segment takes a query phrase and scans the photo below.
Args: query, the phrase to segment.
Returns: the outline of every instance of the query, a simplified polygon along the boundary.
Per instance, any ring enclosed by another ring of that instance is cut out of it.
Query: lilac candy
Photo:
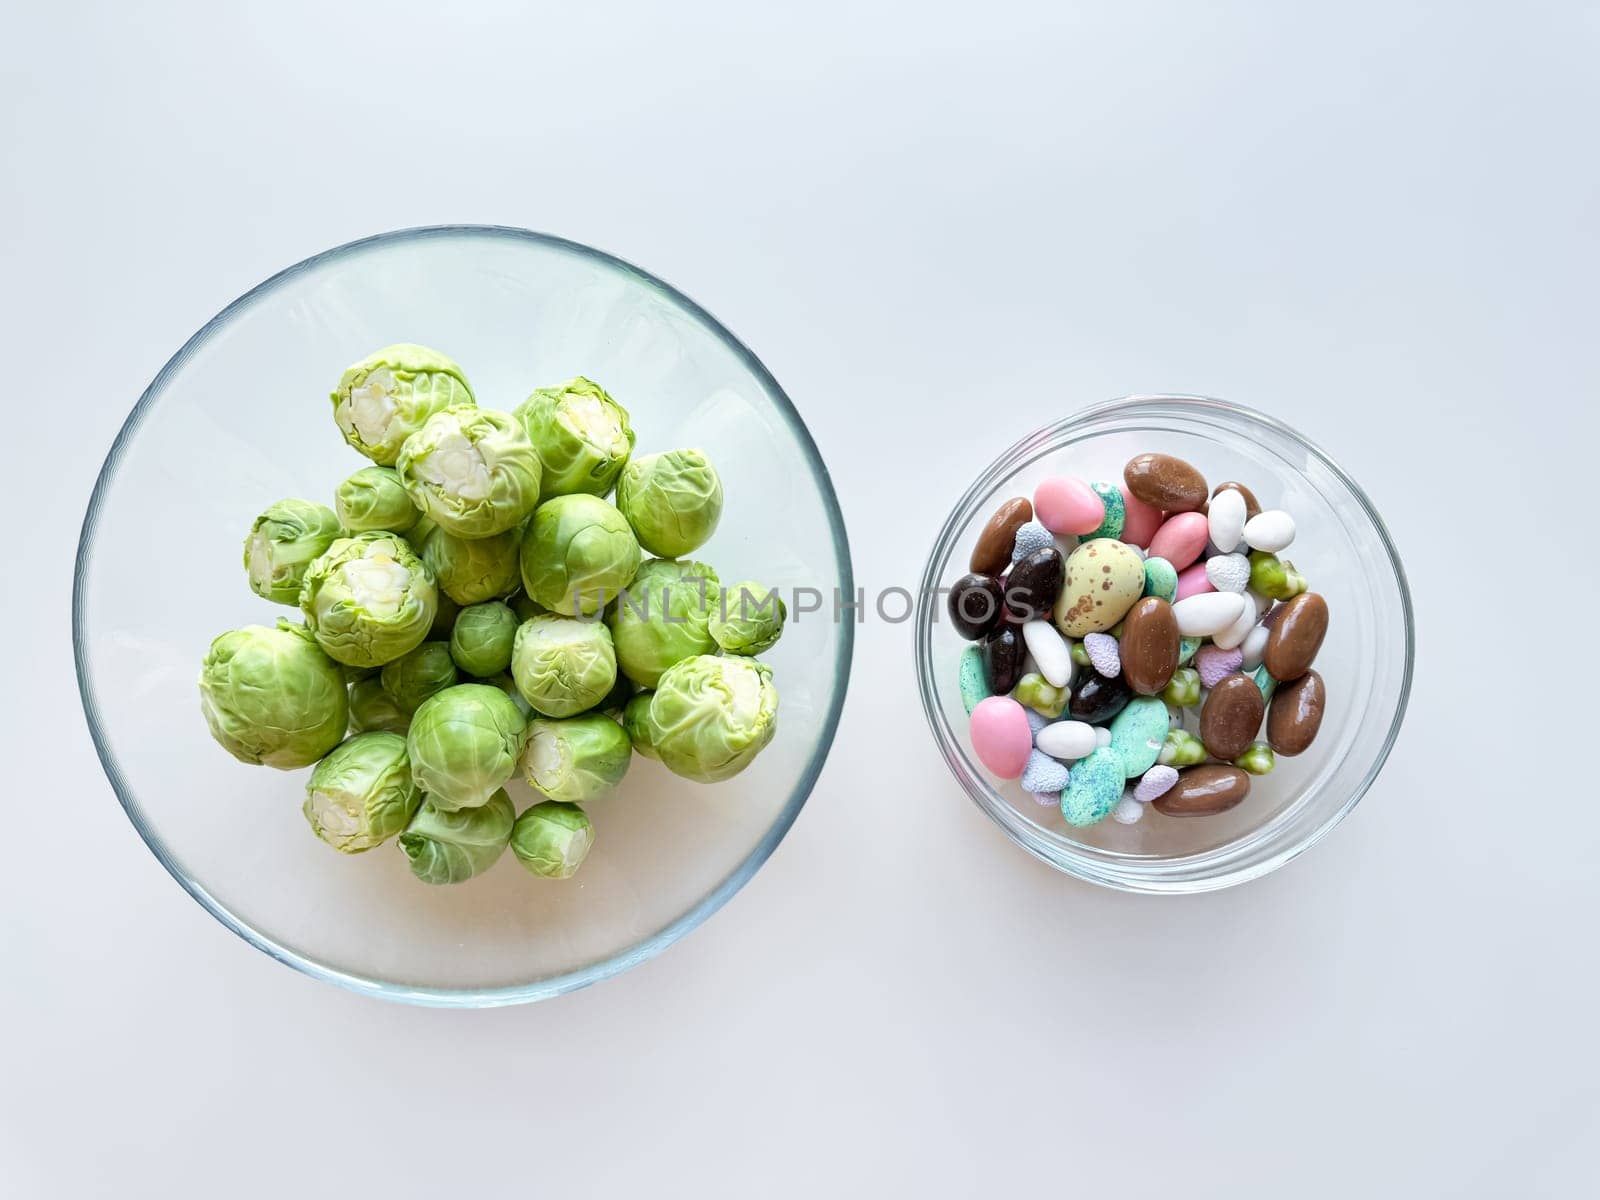
[[[1082,644],[1091,664],[1098,674],[1107,678],[1115,678],[1121,673],[1120,652],[1118,640],[1107,633],[1088,633],[1083,639]]]
[[[1158,764],[1150,768],[1142,775],[1133,792],[1133,798],[1140,803],[1148,803],[1162,796],[1178,782],[1179,772],[1172,766]]]
[[[1024,791],[1036,794],[1059,793],[1067,786],[1069,779],[1068,767],[1040,751],[1032,750],[1020,780],[1020,785]]]
[[[1194,665],[1200,676],[1202,685],[1207,688],[1215,687],[1224,678],[1239,669],[1243,661],[1243,652],[1237,648],[1225,650],[1214,645],[1205,645],[1197,652],[1194,661]]]

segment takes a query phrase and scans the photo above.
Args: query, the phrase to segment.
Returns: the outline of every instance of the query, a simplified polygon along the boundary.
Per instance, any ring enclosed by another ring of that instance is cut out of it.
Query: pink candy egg
[[[1073,477],[1057,476],[1045,480],[1037,486],[1033,499],[1035,518],[1053,533],[1071,535],[1087,534],[1098,528],[1104,520],[1104,503],[1083,480]]]
[[[1124,527],[1120,536],[1121,541],[1144,548],[1149,546],[1152,538],[1162,524],[1163,516],[1160,510],[1137,498],[1122,484],[1118,488],[1123,497],[1125,509]]]
[[[1195,562],[1205,548],[1209,535],[1208,521],[1205,515],[1198,512],[1177,513],[1166,520],[1156,532],[1148,547],[1150,554],[1164,558],[1180,571]]]
[[[1033,746],[1032,733],[1023,706],[1008,697],[992,696],[980,702],[970,715],[969,734],[973,749],[982,763],[991,771],[1002,778],[1015,779],[1022,774]]]
[[[1178,573],[1175,600],[1181,600],[1193,595],[1216,590],[1208,576],[1203,562],[1197,562]]]

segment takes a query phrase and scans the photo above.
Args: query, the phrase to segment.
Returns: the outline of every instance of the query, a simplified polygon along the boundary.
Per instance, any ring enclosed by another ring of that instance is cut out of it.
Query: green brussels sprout
[[[392,732],[376,731],[357,734],[342,743],[317,764],[308,781],[303,811],[315,834],[342,854],[366,851],[404,829],[423,798],[410,773],[405,739]]]
[[[438,593],[430,572],[400,535],[367,531],[336,542],[308,568],[299,599],[308,626],[325,652],[342,664],[359,667],[379,666],[403,655],[421,643],[431,629],[438,607]]]
[[[428,537],[438,526],[424,514],[419,513],[417,520],[404,534],[404,538],[420,558],[425,543]]]
[[[538,503],[541,470],[538,455],[519,422],[505,412],[462,405],[435,413],[421,429],[407,438],[394,465],[414,504],[441,528],[463,538],[484,538],[509,530],[521,523]]]
[[[661,677],[648,711],[646,741],[655,749],[661,762],[676,774],[702,782],[716,782],[737,775],[772,739],[775,733],[778,698],[769,667],[752,658],[707,656],[692,657],[668,669]]]
[[[631,459],[617,479],[616,504],[629,523],[641,546],[658,557],[675,558],[691,552],[709,540],[718,525],[723,504],[723,489],[717,473],[702,450],[685,448]]]
[[[521,542],[520,569],[526,594],[546,609],[568,616],[596,613],[628,586],[640,566],[640,545],[619,510],[604,500],[583,493],[552,498],[536,509]]]
[[[381,667],[356,667],[340,663],[340,670],[345,682],[352,685],[361,681],[374,678],[380,673]]]
[[[384,531],[403,534],[415,525],[421,514],[413,504],[397,474],[392,468],[373,466],[356,471],[335,489],[335,510],[344,529],[351,532]]]
[[[521,531],[514,529],[480,539],[461,538],[435,526],[420,543],[419,554],[429,568],[442,592],[459,605],[469,605],[505,596],[518,586],[520,581],[519,551]]]
[[[340,669],[319,647],[305,628],[280,619],[275,628],[252,625],[220,635],[211,643],[199,677],[202,710],[213,738],[240,761],[291,770],[311,765],[340,743],[348,724],[348,696]]]
[[[395,464],[404,441],[423,426],[430,416],[447,408],[475,404],[474,396],[460,367],[448,357],[420,345],[397,344],[383,348],[345,370],[332,397],[335,419],[347,443],[382,467]]]
[[[581,375],[555,388],[538,389],[514,412],[538,452],[542,464],[541,502],[563,494],[585,493],[600,496],[607,495],[632,452],[636,442],[627,411],[598,384]]]
[[[714,652],[715,644],[708,628],[718,594],[719,580],[711,566],[689,560],[650,559],[643,563],[627,588],[608,611],[607,621],[613,636],[619,669],[638,685],[653,688],[666,668],[695,655]]]
[[[530,619],[535,616],[548,614],[549,610],[540,605],[519,588],[507,601],[517,617],[519,623]]]
[[[753,581],[747,581],[723,590],[709,622],[709,632],[716,645],[729,654],[752,656],[769,650],[781,637],[787,614],[786,606],[777,589],[765,587]]]
[[[649,710],[654,695],[654,691],[641,691],[627,702],[623,710],[622,725],[630,740],[633,750],[648,758],[659,759],[659,755],[651,740],[651,728],[649,720]]]
[[[382,667],[381,686],[391,696],[402,711],[411,715],[430,696],[456,684],[458,673],[447,642],[425,641],[413,650]]]
[[[614,788],[627,772],[631,759],[631,743],[623,727],[607,715],[593,713],[561,720],[536,719],[529,723],[529,738],[521,761],[525,780],[535,790],[548,799],[577,803],[590,801]]]
[[[441,810],[430,799],[424,801],[398,840],[414,875],[425,883],[438,885],[459,883],[484,872],[496,862],[508,845],[516,814],[509,795],[502,789],[496,791],[487,803],[475,808],[456,810]]]
[[[349,689],[349,728],[352,733],[385,731],[405,736],[409,728],[410,714],[384,688],[380,680],[375,678],[355,682]]]
[[[519,626],[514,639],[511,671],[519,691],[536,712],[548,717],[568,717],[592,708],[606,698],[616,681],[617,665],[611,633],[602,622],[550,614],[534,618]]]
[[[445,689],[424,700],[413,716],[407,740],[414,780],[438,808],[446,811],[481,806],[514,774],[526,733],[526,719],[516,704],[499,688],[470,682]]]
[[[555,879],[568,879],[577,871],[591,848],[594,838],[593,827],[583,810],[574,804],[546,800],[527,809],[517,818],[511,833],[510,846],[517,860],[533,875]]]
[[[463,608],[451,633],[449,652],[457,667],[471,676],[488,677],[497,675],[509,669],[519,621],[509,606],[497,600]]]
[[[256,519],[244,544],[243,560],[251,590],[261,598],[292,606],[296,605],[304,577],[311,563],[328,549],[342,534],[338,516],[326,506],[299,499],[284,499],[272,505]]]

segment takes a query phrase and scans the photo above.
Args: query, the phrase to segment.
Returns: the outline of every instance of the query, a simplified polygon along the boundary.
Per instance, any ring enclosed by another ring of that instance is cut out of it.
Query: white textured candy
[[[1177,769],[1169,765],[1158,764],[1152,767],[1143,774],[1134,788],[1133,797],[1137,802],[1148,803],[1162,796],[1178,783],[1179,773]]]
[[[1051,723],[1051,719],[1031,708],[1024,706],[1031,733],[1036,737],[1041,730]]]
[[[1236,551],[1243,536],[1247,512],[1245,499],[1237,490],[1230,488],[1219,492],[1211,498],[1208,514],[1208,526],[1211,541],[1224,555]]]
[[[1128,795],[1124,795],[1117,803],[1110,815],[1115,822],[1125,825],[1131,825],[1136,823],[1144,817],[1146,807]]]
[[[1243,657],[1240,670],[1250,673],[1261,665],[1265,648],[1270,636],[1270,630],[1262,625],[1254,625],[1240,646]]]
[[[1109,747],[1111,743],[1111,734],[1109,728],[1101,726],[1095,727],[1096,748],[1102,748]]]
[[[1294,541],[1295,525],[1291,516],[1283,510],[1270,510],[1262,512],[1245,523],[1243,530],[1243,538],[1251,548],[1275,554],[1286,548]]]
[[[1106,633],[1089,633],[1084,638],[1082,644],[1094,670],[1101,676],[1114,679],[1121,674],[1120,649],[1116,638]]]
[[[1055,722],[1047,725],[1036,734],[1035,745],[1039,750],[1055,759],[1070,761],[1085,758],[1096,748],[1096,728],[1086,723],[1070,720]]]
[[[1024,623],[1022,627],[1023,638],[1029,653],[1037,665],[1038,671],[1053,687],[1062,688],[1070,685],[1073,675],[1073,665],[1068,646],[1060,634],[1048,620],[1039,619]]]
[[[1210,637],[1234,624],[1248,607],[1244,596],[1239,593],[1214,591],[1191,595],[1171,605],[1180,635],[1191,637]]]
[[[1229,553],[1209,558],[1205,564],[1205,575],[1217,592],[1245,592],[1250,578],[1250,562],[1244,555]]]
[[[1241,609],[1235,621],[1226,628],[1213,634],[1213,644],[1224,650],[1230,650],[1240,646],[1257,622],[1257,615],[1253,605],[1246,602]]]

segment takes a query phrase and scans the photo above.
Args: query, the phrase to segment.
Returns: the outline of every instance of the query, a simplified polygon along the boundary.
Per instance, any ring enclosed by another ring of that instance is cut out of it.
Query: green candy
[[[1110,748],[1118,755],[1126,778],[1136,778],[1155,765],[1158,756],[1164,747],[1168,729],[1168,714],[1165,702],[1157,697],[1137,697],[1126,705],[1110,723]]]
[[[1146,559],[1144,566],[1145,578],[1144,595],[1158,597],[1170,603],[1175,602],[1177,586],[1177,571],[1168,560],[1158,556]]]
[[[1262,694],[1263,702],[1270,703],[1277,684],[1276,680],[1270,675],[1265,665],[1260,665],[1252,672],[1252,676]]]
[[[1262,741],[1255,741],[1234,761],[1234,765],[1251,775],[1260,776],[1270,773],[1275,768],[1275,754],[1269,745]]]
[[[1193,658],[1202,644],[1202,639],[1194,637],[1180,637],[1180,643],[1179,666],[1186,666]]]
[[[1281,560],[1276,555],[1263,551],[1252,551],[1249,556],[1250,566],[1250,586],[1253,590],[1274,600],[1286,600],[1307,590],[1308,583],[1289,560]]]
[[[981,646],[969,645],[963,651],[959,659],[958,688],[964,708],[969,715],[981,701],[993,694],[987,683]]]
[[[1069,688],[1056,688],[1038,673],[1029,673],[1020,678],[1012,697],[1022,704],[1053,720],[1060,716],[1070,696]]]
[[[1097,538],[1119,538],[1124,528],[1126,512],[1124,496],[1116,485],[1102,481],[1090,483],[1091,490],[1100,497],[1104,505],[1104,517],[1099,527],[1087,535],[1085,541]]]
[[[1072,766],[1067,788],[1061,793],[1061,814],[1070,825],[1081,827],[1092,825],[1102,820],[1110,813],[1122,796],[1126,778],[1123,759],[1112,747],[1100,747]]]
[[[1207,756],[1205,746],[1197,737],[1180,729],[1172,729],[1167,732],[1164,742],[1157,756],[1157,762],[1163,765],[1178,767],[1192,766],[1203,762]]]
[[[1081,641],[1071,641],[1069,653],[1072,660],[1077,666],[1088,667],[1092,665],[1091,659]]]
[[[1201,697],[1201,680],[1198,672],[1195,668],[1184,667],[1176,670],[1168,684],[1161,694],[1161,698],[1167,703],[1179,708],[1189,708],[1198,704]]]

